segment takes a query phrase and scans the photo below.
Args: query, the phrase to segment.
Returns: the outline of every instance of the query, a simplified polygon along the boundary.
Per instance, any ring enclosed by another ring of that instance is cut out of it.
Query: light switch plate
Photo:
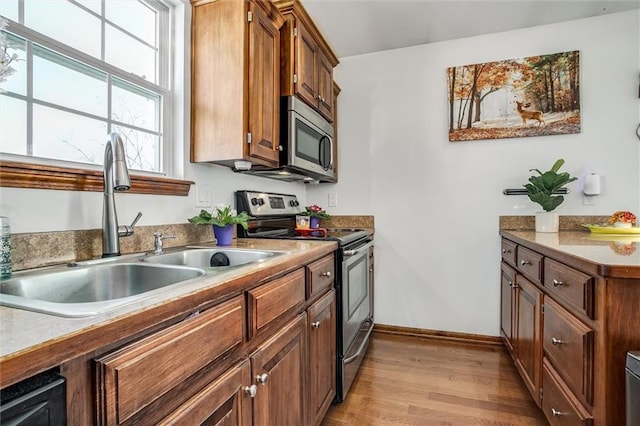
[[[329,193],[328,196],[328,206],[331,207],[337,207],[338,203],[338,197],[337,193]]]
[[[196,184],[196,199],[195,206],[203,208],[211,207],[211,198],[212,188],[210,184]]]

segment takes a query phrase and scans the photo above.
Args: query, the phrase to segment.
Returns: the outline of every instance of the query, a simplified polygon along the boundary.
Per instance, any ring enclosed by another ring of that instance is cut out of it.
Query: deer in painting
[[[543,118],[543,112],[535,110],[529,110],[525,109],[531,105],[530,103],[524,104],[524,102],[515,101],[517,105],[517,111],[520,116],[522,120],[522,127],[525,127],[526,124],[526,120],[530,119],[531,120],[538,120],[538,127],[542,124],[546,124]]]

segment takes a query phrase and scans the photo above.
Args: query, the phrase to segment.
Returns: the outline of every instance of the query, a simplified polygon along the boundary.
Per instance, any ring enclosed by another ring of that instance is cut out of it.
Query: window
[[[67,162],[102,165],[106,134],[116,131],[122,135],[130,169],[161,174],[171,170],[166,153],[171,151],[170,123],[171,87],[170,77],[170,6],[158,0],[1,0],[0,14],[10,20],[5,32],[9,55],[17,54],[19,59],[11,64],[17,71],[1,85],[0,102],[0,152],[38,159],[60,160]]]

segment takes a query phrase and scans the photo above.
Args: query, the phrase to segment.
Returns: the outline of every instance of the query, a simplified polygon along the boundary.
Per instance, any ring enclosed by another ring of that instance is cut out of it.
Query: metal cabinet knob
[[[266,373],[264,373],[257,376],[256,377],[257,382],[263,385],[265,385],[268,381],[268,374]]]
[[[564,342],[560,339],[558,339],[554,337],[553,338],[552,336],[551,341],[553,345],[558,345],[563,343]]]
[[[512,281],[508,281],[508,285],[512,288],[514,287],[514,285]]]
[[[552,282],[554,287],[558,287],[563,285],[565,284],[561,281],[556,280],[558,279],[553,279],[553,281]]]
[[[257,386],[254,384],[252,384],[252,385],[244,387],[244,391],[249,397],[253,398],[256,396],[257,392]]]
[[[318,329],[320,326],[320,321],[316,321],[311,324],[313,329]]]
[[[328,278],[332,276],[331,272],[330,271],[326,271],[328,272],[321,273],[321,276],[326,277]]]
[[[503,249],[502,252],[504,254],[511,253],[511,250],[509,249]]]
[[[551,410],[553,417],[562,416],[566,414],[552,407]]]
[[[532,265],[532,263],[526,260],[521,260],[520,264],[523,266],[526,265]]]

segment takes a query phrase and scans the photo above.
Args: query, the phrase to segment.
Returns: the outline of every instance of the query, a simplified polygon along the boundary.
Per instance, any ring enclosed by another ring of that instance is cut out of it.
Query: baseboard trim
[[[381,324],[375,323],[373,331],[376,333],[416,337],[441,340],[452,341],[470,344],[496,346],[504,346],[502,338],[498,336],[493,336],[453,332],[425,329],[405,327]]]

